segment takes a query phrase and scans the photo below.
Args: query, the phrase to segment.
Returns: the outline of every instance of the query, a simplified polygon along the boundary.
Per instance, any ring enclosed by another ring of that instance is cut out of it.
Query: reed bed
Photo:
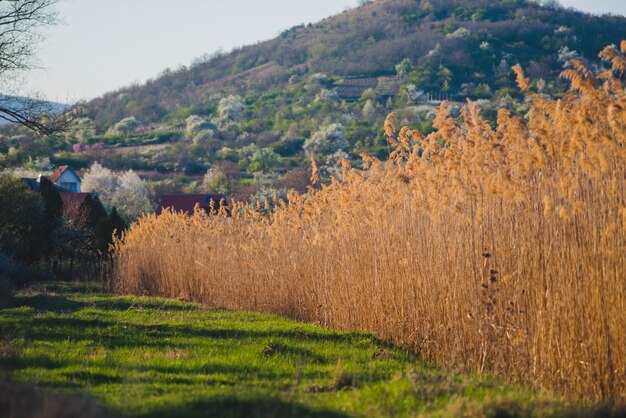
[[[516,67],[520,87],[526,91],[532,111],[524,119],[500,110],[495,128],[482,119],[475,104],[469,103],[458,118],[451,117],[444,103],[435,120],[437,131],[425,137],[406,127],[396,131],[392,114],[385,124],[386,133],[395,150],[386,163],[364,153],[362,167],[354,168],[345,160],[342,176],[328,184],[317,184],[315,166],[310,193],[278,201],[274,209],[233,204],[230,216],[197,213],[193,216],[169,212],[140,219],[115,245],[113,284],[117,291],[186,298],[217,306],[274,313],[335,328],[373,331],[383,338],[406,347],[442,365],[468,371],[486,371],[591,400],[626,401],[626,95],[621,81],[626,67],[626,40],[620,47],[607,47],[601,55],[613,69],[595,76],[578,61],[562,75],[572,81],[571,91],[558,101],[533,94],[521,69]]]

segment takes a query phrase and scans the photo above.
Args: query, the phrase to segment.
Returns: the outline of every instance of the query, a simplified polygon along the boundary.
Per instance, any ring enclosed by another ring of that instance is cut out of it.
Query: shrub
[[[337,151],[348,147],[349,143],[345,137],[345,131],[343,125],[339,124],[332,124],[321,128],[316,132],[310,138],[306,140],[303,147],[307,156],[314,158],[324,157]]]
[[[136,118],[132,117],[128,117],[121,120],[114,125],[107,133],[114,136],[126,136],[134,134],[137,129],[141,126],[141,122],[139,122]]]
[[[243,113],[245,109],[245,104],[240,96],[235,95],[231,95],[220,100],[218,107],[218,113],[222,119],[228,120],[235,121],[239,119]]]
[[[40,251],[44,237],[43,228],[45,217],[45,203],[41,195],[30,190],[26,186],[21,180],[6,176],[0,176],[0,233],[0,250],[20,262],[33,262],[41,257]]]
[[[22,271],[22,267],[18,264],[10,257],[0,251],[0,303],[6,302],[12,295],[15,287],[15,282],[17,278],[21,276]]]

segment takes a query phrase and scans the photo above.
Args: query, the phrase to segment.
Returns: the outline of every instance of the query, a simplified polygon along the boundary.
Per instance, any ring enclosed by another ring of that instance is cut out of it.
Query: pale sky
[[[193,59],[221,48],[228,51],[234,47],[246,45],[277,36],[282,30],[301,23],[314,22],[358,4],[356,0],[114,0],[59,0],[56,9],[64,22],[45,31],[46,40],[39,47],[37,64],[44,69],[31,71],[27,76],[27,93],[40,93],[49,100],[69,103],[82,99],[89,99],[136,82],[141,83],[156,76],[166,68],[190,64]],[[608,12],[626,15],[626,0],[562,0],[561,4],[596,13]]]

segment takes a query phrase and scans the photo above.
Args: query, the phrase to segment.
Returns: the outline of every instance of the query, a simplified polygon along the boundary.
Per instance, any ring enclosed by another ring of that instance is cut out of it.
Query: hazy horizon
[[[157,76],[166,69],[190,64],[194,59],[221,49],[226,51],[275,37],[283,30],[301,23],[315,22],[357,5],[358,0],[319,0],[315,2],[296,2],[292,0],[269,0],[262,3],[249,0],[232,0],[226,4],[220,2],[219,10],[215,11],[210,2],[187,0],[178,2],[174,8],[167,0],[112,0],[105,2],[94,0],[61,0],[57,6],[59,17],[65,22],[44,31],[46,39],[40,46],[37,58],[38,69],[27,74],[26,94],[40,93],[49,100],[68,103],[83,99],[90,99],[135,83],[142,83]],[[590,4],[585,0],[560,1],[565,6],[595,13],[610,13],[626,15],[626,2],[619,0],[600,0]]]

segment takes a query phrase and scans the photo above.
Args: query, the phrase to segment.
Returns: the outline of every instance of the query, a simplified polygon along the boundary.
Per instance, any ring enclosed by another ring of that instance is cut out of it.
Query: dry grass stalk
[[[292,195],[267,216],[243,205],[234,205],[231,217],[186,216],[170,212],[141,219],[116,245],[115,286],[119,291],[189,298],[217,306],[274,313],[335,328],[371,330],[446,366],[478,371],[490,371],[588,398],[626,401],[626,98],[621,81],[625,44],[602,53],[617,73],[596,77],[580,63],[563,75],[572,81],[572,91],[560,100],[547,100],[531,93],[532,109],[527,121],[500,110],[495,130],[479,116],[479,110],[470,102],[458,119],[451,118],[443,104],[435,121],[437,131],[425,138],[406,127],[397,132],[391,116],[384,127],[396,149],[386,164],[365,153],[363,171],[344,166],[343,180],[311,187],[309,195]],[[516,68],[522,88],[528,88],[528,79]]]

